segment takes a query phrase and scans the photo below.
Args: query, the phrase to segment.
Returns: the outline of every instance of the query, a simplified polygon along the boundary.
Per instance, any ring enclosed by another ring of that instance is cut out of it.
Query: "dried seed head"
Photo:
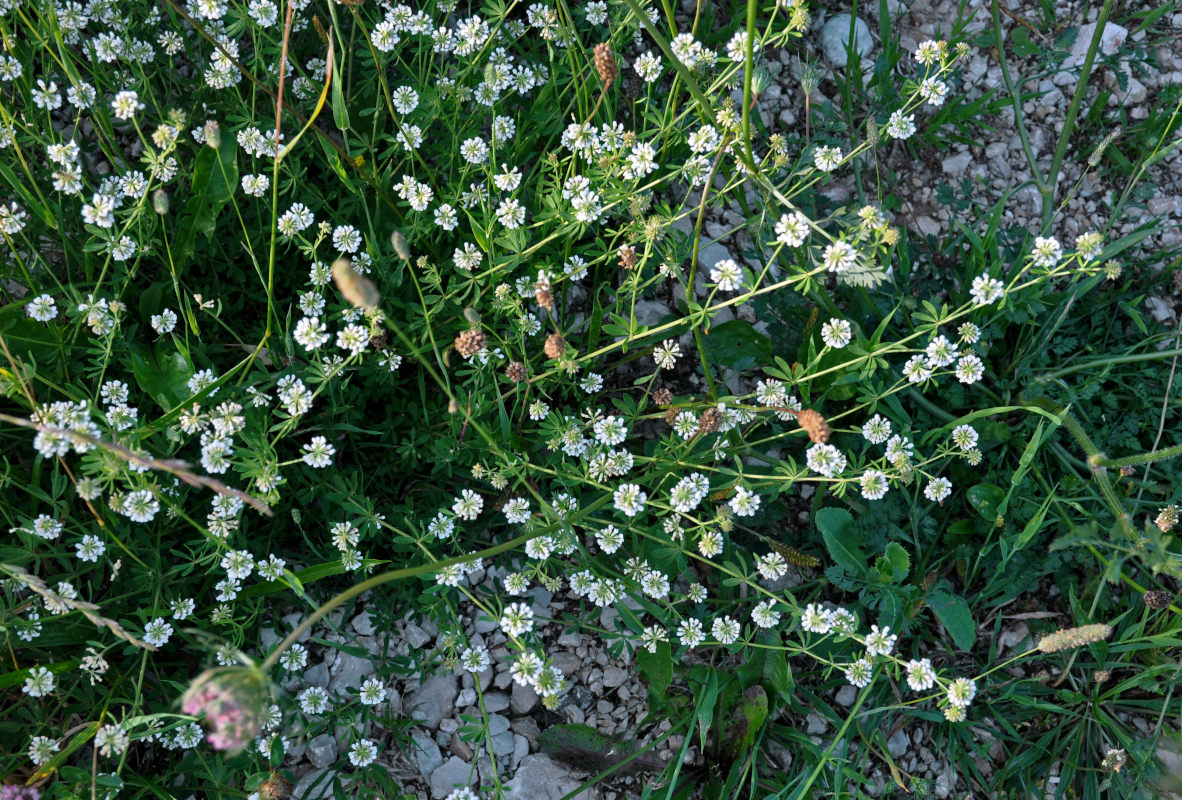
[[[797,417],[798,425],[808,433],[810,440],[814,443],[828,443],[830,431],[825,419],[819,412],[811,409],[805,409],[798,412]]]
[[[356,272],[348,259],[341,258],[335,261],[332,268],[333,280],[344,299],[356,308],[371,311],[377,307],[380,301],[379,293],[372,281]]]
[[[1045,637],[1038,643],[1038,649],[1045,653],[1054,653],[1083,646],[1106,639],[1112,634],[1112,626],[1105,624],[1094,624],[1084,626],[1060,630]]]
[[[1168,532],[1177,524],[1179,517],[1179,511],[1177,505],[1170,505],[1161,511],[1155,520],[1155,524],[1164,532]]]
[[[553,310],[554,305],[552,292],[548,289],[538,289],[535,293],[535,299],[539,306],[549,312]]]
[[[566,343],[564,338],[559,334],[555,333],[549,335],[544,346],[544,352],[547,357],[553,359],[560,358],[565,352]]]
[[[699,423],[699,433],[705,435],[717,431],[721,425],[722,419],[722,413],[716,408],[712,407],[706,409],[702,414]]]
[[[1133,475],[1136,469],[1131,465],[1126,465],[1121,467],[1119,471],[1121,476],[1125,477],[1129,477]]]
[[[383,350],[387,348],[389,344],[389,336],[387,332],[383,330],[373,333],[369,341],[369,345],[375,349],[379,350]]]
[[[1106,753],[1101,764],[1102,768],[1114,772],[1119,772],[1125,764],[1127,760],[1127,755],[1125,749],[1109,749]]]
[[[652,397],[654,403],[659,406],[667,405],[672,402],[672,393],[667,387],[663,387],[653,392]]]
[[[279,774],[272,772],[271,776],[259,786],[258,793],[260,800],[287,800],[291,795],[293,787],[291,782],[284,780]]]
[[[1162,590],[1150,590],[1143,593],[1143,601],[1148,608],[1155,609],[1163,609],[1168,608],[1171,602],[1172,596],[1168,591]]]
[[[169,195],[162,189],[156,189],[152,195],[152,203],[153,209],[158,215],[163,216],[169,213]]]
[[[469,357],[480,351],[486,346],[487,342],[486,336],[482,331],[475,329],[469,329],[459,334],[455,340],[455,347],[462,357]]]
[[[394,231],[391,235],[391,244],[400,259],[408,261],[411,257],[411,252],[405,236],[400,231]]]
[[[626,270],[631,271],[637,266],[637,255],[635,249],[628,245],[624,245],[619,250],[619,257],[620,255],[619,265]]]
[[[205,124],[203,131],[206,145],[215,150],[220,149],[222,139],[220,126],[218,122],[214,120],[208,120]]]
[[[515,383],[520,383],[528,378],[528,369],[524,363],[519,361],[514,361],[507,366],[505,372],[507,378]]]
[[[1102,669],[1096,671],[1093,675],[1093,680],[1098,684],[1104,684],[1111,676],[1110,670]]]
[[[671,407],[666,410],[664,417],[665,422],[672,427],[682,412],[681,408]]]
[[[618,76],[618,69],[609,43],[604,42],[596,45],[594,49],[594,64],[599,76],[605,87],[610,86]]]

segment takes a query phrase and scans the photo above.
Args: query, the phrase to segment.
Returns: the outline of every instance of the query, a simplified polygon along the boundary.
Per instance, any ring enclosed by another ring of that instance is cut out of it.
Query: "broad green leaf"
[[[856,535],[854,531],[852,518],[847,510],[836,508],[824,508],[817,512],[816,523],[822,534],[823,539],[830,556],[836,564],[843,567],[853,575],[865,575],[867,570],[866,559],[862,552]]]
[[[217,216],[225,205],[229,202],[238,183],[238,168],[236,158],[237,138],[228,131],[222,131],[220,145],[217,150],[207,146],[201,148],[196,158],[191,185],[192,194],[183,211],[173,252],[174,263],[178,267],[187,264],[194,254],[196,246],[196,237],[199,232],[209,240],[215,232]]]
[[[130,351],[133,373],[139,386],[166,411],[173,409],[190,396],[188,382],[194,375],[194,365],[185,355],[162,341],[153,351],[142,345],[134,346]]]
[[[966,651],[971,648],[975,640],[975,625],[966,601],[960,596],[938,590],[930,593],[926,599],[928,604],[949,633],[958,649]]]
[[[645,648],[638,649],[635,655],[638,672],[648,682],[650,690],[658,695],[664,694],[672,682],[673,672],[673,663],[670,646],[667,642],[658,642],[656,653],[650,653]]]
[[[969,488],[966,493],[967,499],[980,516],[991,523],[996,519],[999,507],[1005,499],[1005,492],[999,487],[989,484],[978,484]]]
[[[711,327],[708,334],[703,339],[708,358],[712,363],[738,370],[745,369],[771,361],[772,356],[771,342],[768,337],[755,330],[749,322],[736,319]]]

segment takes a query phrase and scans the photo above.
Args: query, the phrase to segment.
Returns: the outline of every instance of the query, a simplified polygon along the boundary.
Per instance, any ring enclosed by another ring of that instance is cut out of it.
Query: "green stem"
[[[1182,356],[1182,348],[1174,348],[1150,353],[1140,353],[1094,359],[1038,376],[1035,380],[1039,383],[1048,383],[1065,375],[1080,371],[1089,370],[1095,367],[1148,361],[1177,356]]]
[[[1147,464],[1162,461],[1182,455],[1182,443],[1171,447],[1140,454],[1113,459],[1106,457],[1101,453],[1094,459],[1096,464],[1100,466],[1117,468],[1139,464]]]

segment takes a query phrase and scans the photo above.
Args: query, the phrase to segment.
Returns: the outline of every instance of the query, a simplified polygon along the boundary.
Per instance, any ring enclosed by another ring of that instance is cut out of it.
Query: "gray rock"
[[[965,174],[972,162],[972,155],[968,151],[950,156],[944,159],[942,165],[943,172],[954,177],[958,177]]]
[[[511,692],[510,709],[514,715],[519,716],[526,714],[538,703],[538,696],[532,686],[518,684],[515,681]]]
[[[374,623],[373,617],[368,610],[360,613],[352,619],[352,626],[355,632],[362,636],[372,636],[376,630]]]
[[[613,688],[623,685],[628,679],[628,673],[617,667],[613,666],[609,666],[604,669],[603,680],[604,687]]]
[[[445,675],[434,675],[427,678],[422,685],[406,698],[405,708],[410,717],[417,720],[425,727],[432,730],[437,729],[446,712],[450,713],[454,707],[458,692],[457,682],[455,676]]]
[[[500,692],[492,692],[484,695],[484,708],[487,713],[492,714],[508,709],[510,706],[510,699],[508,695]]]
[[[514,747],[511,760],[511,766],[516,771],[521,761],[530,753],[530,741],[526,737],[519,734],[514,734]]]
[[[328,666],[325,662],[320,662],[304,671],[303,680],[308,687],[328,688],[330,678]]]
[[[575,631],[566,631],[559,636],[557,640],[557,644],[562,647],[576,648],[582,644],[582,635]]]
[[[487,615],[483,614],[479,614],[474,621],[474,631],[478,634],[486,634],[498,629],[498,622]]]
[[[425,629],[414,623],[408,623],[405,628],[404,633],[404,637],[414,650],[418,650],[423,648],[430,642],[432,638]]]
[[[430,779],[431,796],[436,800],[441,800],[451,793],[457,785],[470,787],[475,783],[476,777],[475,773],[463,759],[454,755],[432,773]]]
[[[906,731],[898,730],[887,740],[887,748],[890,755],[896,759],[900,758],[909,750],[911,743]]]
[[[576,654],[569,651],[560,651],[552,657],[552,665],[562,671],[564,675],[569,676],[578,671],[581,666],[581,661]]]
[[[332,669],[332,679],[329,685],[329,691],[340,696],[346,695],[348,689],[354,689],[359,688],[364,679],[374,672],[375,668],[372,661],[340,652]]]
[[[437,769],[443,765],[443,758],[438,745],[427,733],[420,729],[414,729],[411,734],[412,741],[415,751],[414,756],[420,772],[425,778],[429,779]]]
[[[1112,55],[1119,51],[1128,37],[1128,28],[1108,21],[1101,36],[1099,52],[1105,55]],[[1082,64],[1098,23],[1093,22],[1081,26],[1073,43],[1068,59],[1064,64],[1065,68],[1071,62],[1078,60],[1077,64]]]
[[[834,67],[841,68],[846,67],[851,20],[851,14],[837,14],[828,20],[823,27],[821,33],[822,48],[828,60]],[[854,35],[852,49],[859,58],[867,57],[873,49],[874,43],[869,27],[861,18],[854,20]]]
[[[810,735],[818,735],[823,733],[827,730],[828,725],[825,719],[815,714],[810,714],[806,716],[807,732]]]
[[[634,310],[635,319],[638,325],[649,327],[656,327],[662,318],[671,313],[666,303],[655,300],[642,299],[637,301]],[[559,637],[559,644],[562,645],[562,637]]]
[[[1135,77],[1127,74],[1127,86],[1125,90],[1121,91],[1118,84],[1115,94],[1124,106],[1128,107],[1144,103],[1147,99],[1148,91],[1145,85]]]
[[[952,795],[955,789],[957,781],[957,773],[955,767],[950,763],[945,763],[939,772],[933,792],[934,796],[940,800],[944,800]]]
[[[308,760],[317,768],[324,769],[335,763],[338,755],[337,743],[333,737],[326,733],[317,736],[308,742],[307,749]]]
[[[578,789],[582,782],[574,778],[569,769],[560,763],[542,754],[534,754],[523,759],[513,779],[505,784],[504,800],[557,800]],[[595,788],[591,787],[575,795],[571,800],[598,800],[599,796]]]
[[[854,686],[846,684],[837,693],[835,698],[837,703],[847,708],[852,706],[857,696],[857,690]]]
[[[471,745],[459,737],[457,733],[452,733],[450,741],[450,751],[467,762],[471,760],[474,755],[474,751]]]
[[[299,778],[292,790],[292,800],[325,800],[332,797],[333,776],[324,768],[314,768]]]
[[[458,698],[456,702],[457,707],[463,708],[467,706],[475,705],[477,699],[477,695],[474,688],[466,688],[460,691]]]

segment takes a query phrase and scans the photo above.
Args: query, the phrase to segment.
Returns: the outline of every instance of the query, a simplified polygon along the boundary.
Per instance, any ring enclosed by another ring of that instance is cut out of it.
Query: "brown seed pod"
[[[825,419],[819,412],[811,409],[805,409],[798,412],[797,417],[798,425],[808,433],[810,440],[814,443],[827,443],[830,436],[830,431]]]
[[[722,419],[722,414],[717,408],[711,407],[702,412],[699,422],[699,433],[704,435],[717,431],[721,425]]]
[[[618,69],[609,43],[603,42],[594,47],[594,64],[598,74],[605,87],[610,86],[618,76]]]
[[[659,406],[667,405],[672,402],[672,392],[667,388],[663,387],[652,392],[652,398],[654,403]]]
[[[1073,628],[1060,630],[1045,637],[1038,642],[1038,649],[1047,654],[1075,648],[1106,639],[1112,634],[1112,626],[1105,624],[1092,624]]]
[[[682,413],[682,409],[676,407],[672,407],[667,409],[664,416],[665,421],[668,425],[673,426],[677,420],[678,416]]]
[[[468,357],[478,352],[486,346],[487,342],[486,336],[482,331],[474,329],[469,329],[459,334],[455,340],[455,348],[463,357]]]
[[[1164,590],[1150,590],[1143,593],[1143,601],[1147,607],[1157,610],[1168,608],[1171,602],[1172,597],[1170,593]]]
[[[539,306],[547,311],[552,311],[554,305],[552,292],[548,289],[540,289],[535,292],[535,299]]]
[[[524,363],[519,361],[514,361],[507,366],[505,372],[506,377],[514,383],[520,383],[528,378],[528,369]]]
[[[564,355],[566,344],[565,339],[559,334],[555,333],[549,335],[544,346],[544,352],[547,357],[553,359],[557,359]]]
[[[624,245],[619,250],[620,259],[619,265],[626,270],[630,271],[634,269],[638,262],[636,251],[630,245]]]
[[[389,335],[384,329],[373,334],[370,338],[369,343],[372,348],[379,350],[383,350],[387,348],[389,344]]]

